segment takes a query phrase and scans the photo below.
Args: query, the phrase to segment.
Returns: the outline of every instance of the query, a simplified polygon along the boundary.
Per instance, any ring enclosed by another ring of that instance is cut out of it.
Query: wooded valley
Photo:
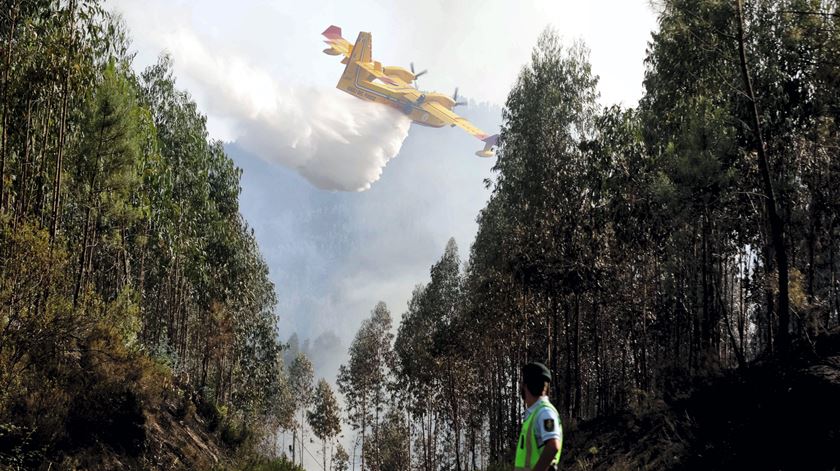
[[[300,461],[306,445],[328,470],[508,470],[521,423],[520,367],[529,361],[542,361],[555,373],[550,396],[559,409],[568,439],[563,464],[570,469],[689,469],[702,463],[686,437],[685,457],[597,465],[596,429],[607,421],[684,415],[676,404],[714,397],[708,384],[796,385],[794,369],[823,365],[840,386],[837,333],[840,314],[840,11],[835,0],[666,0],[654,2],[660,21],[648,47],[643,97],[636,107],[602,107],[586,44],[561,41],[558,31],[545,30],[504,105],[498,161],[486,183],[493,193],[478,217],[477,238],[465,253],[451,240],[430,270],[430,282],[418,284],[406,309],[378,303],[357,332],[335,382],[338,398],[327,380],[316,383],[306,355],[288,356],[275,310],[276,294],[254,235],[239,212],[240,171],[207,131],[205,118],[187,92],[178,89],[168,56],[140,73],[133,71],[129,32],[98,0],[3,0],[0,23],[0,469],[106,469],[115,465],[89,460],[106,452],[131,457],[122,465],[142,469],[200,466],[182,457],[177,463],[153,451],[149,429],[165,413],[200,426],[228,448],[214,466],[253,469],[294,469],[285,459],[274,468],[247,468],[251,456],[277,457],[283,451]],[[814,470],[838,465],[836,424],[815,430]],[[840,415],[816,386],[757,415],[813,400],[828,424]],[[702,436],[694,416],[668,429]],[[293,433],[291,449],[278,452],[277,431]],[[352,433],[353,450],[340,446],[341,420]],[[733,464],[722,458],[704,469],[730,469]],[[783,457],[773,469],[800,469]],[[641,441],[627,456],[648,454]],[[575,433],[592,438],[592,444],[575,443]],[[715,447],[718,458],[738,455]]]

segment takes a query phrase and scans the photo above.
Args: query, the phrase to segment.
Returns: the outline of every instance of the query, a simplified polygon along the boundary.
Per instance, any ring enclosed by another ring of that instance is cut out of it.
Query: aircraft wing
[[[453,112],[440,104],[432,102],[427,102],[420,106],[423,110],[428,112],[433,116],[451,125],[458,126],[477,138],[482,140],[488,137],[488,136],[485,132],[478,128],[469,121]]]
[[[497,145],[499,134],[488,135],[483,131],[475,126],[468,120],[458,115],[439,103],[428,102],[421,105],[421,108],[433,116],[453,126],[458,126],[485,143],[484,148],[476,152],[476,155],[483,157],[491,157],[495,155],[494,149]]]

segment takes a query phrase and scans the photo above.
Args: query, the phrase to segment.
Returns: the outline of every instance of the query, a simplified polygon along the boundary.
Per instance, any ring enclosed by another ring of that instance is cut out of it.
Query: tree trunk
[[[14,220],[16,225],[18,221],[22,220],[25,215],[25,207],[26,195],[28,191],[29,181],[31,177],[30,172],[32,165],[30,161],[31,147],[31,142],[33,139],[31,135],[32,121],[32,102],[30,98],[27,105],[27,113],[25,139],[21,173],[22,175],[18,197],[16,203],[17,208],[15,212],[15,216]]]
[[[73,309],[77,307],[80,294],[84,281],[85,269],[87,260],[88,248],[90,241],[89,239],[92,208],[89,204],[86,213],[85,222],[83,228],[84,234],[79,259],[79,263],[74,291],[73,302]]]
[[[66,123],[69,94],[69,85],[72,66],[72,53],[75,40],[75,30],[74,26],[75,8],[75,1],[71,0],[70,7],[70,16],[68,24],[68,31],[71,45],[68,52],[66,68],[62,88],[62,100],[58,139],[53,191],[52,223],[50,233],[50,242],[53,243],[56,235],[58,225],[61,203],[61,180],[66,133]]]
[[[300,461],[300,466],[303,467],[304,453],[304,427],[305,413],[303,409],[301,411],[301,420],[300,424],[301,424],[300,442],[301,446]]]
[[[829,236],[829,268],[830,274],[829,278],[830,282],[829,293],[829,308],[834,310],[837,316],[836,322],[840,325],[840,287],[838,287],[840,280],[838,280],[835,259],[835,241]],[[833,223],[829,229],[829,235],[833,235],[834,226]]]
[[[59,218],[61,185],[62,181],[61,177],[62,171],[65,136],[66,120],[68,101],[68,91],[69,71],[63,87],[63,93],[59,129],[58,146],[55,164],[53,190],[53,197],[52,216],[50,232],[50,243],[54,241],[57,230]]]
[[[43,220],[46,193],[45,187],[47,179],[45,173],[45,164],[49,143],[49,137],[48,133],[50,120],[52,113],[51,100],[52,96],[48,94],[43,119],[41,147],[38,153],[38,166],[35,179],[36,186],[33,197],[35,199],[33,213],[41,222],[41,227],[44,227]]]
[[[737,13],[738,41],[739,56],[742,76],[751,107],[752,126],[759,159],[759,166],[764,189],[772,243],[777,266],[778,278],[778,312],[779,322],[776,334],[776,344],[778,352],[782,355],[787,355],[790,346],[789,323],[789,283],[788,262],[785,238],[785,224],[778,212],[775,193],[769,167],[769,162],[763,137],[758,107],[747,63],[744,29],[743,7],[742,0],[735,0]]]
[[[576,293],[575,298],[574,342],[575,384],[575,397],[573,418],[580,419],[582,416],[582,386],[581,371],[582,367],[581,362],[581,357],[580,336],[581,332],[580,325],[580,302],[579,295]]]
[[[362,441],[361,464],[361,471],[365,471],[365,449],[366,427],[367,423],[366,422],[367,409],[366,398],[364,391],[362,397]]]
[[[16,1],[11,9],[9,33],[6,46],[5,57],[2,98],[2,136],[0,136],[0,210],[5,210],[6,206],[5,193],[5,181],[6,161],[8,138],[8,104],[9,74],[11,67],[12,45],[16,28],[17,18],[19,8]]]
[[[175,325],[178,306],[177,292],[179,265],[179,258],[176,254],[174,258],[172,271],[170,271],[170,280],[167,287],[168,293],[170,300],[168,308],[168,326],[167,337],[168,345],[171,351],[176,352],[177,350],[176,339],[176,327]]]
[[[572,376],[572,356],[571,335],[569,335],[571,328],[571,310],[567,300],[564,304],[564,317],[565,356],[565,370],[564,387],[565,393],[564,395],[565,409],[567,416],[572,416],[573,412],[572,389],[572,384],[571,380]]]
[[[559,313],[557,297],[557,288],[553,286],[550,303],[551,309],[551,331],[550,350],[551,354],[549,363],[552,376],[551,392],[552,396],[552,400],[556,403],[559,399],[559,377],[556,373],[558,370],[558,361],[557,357],[558,353],[559,335],[559,324],[558,320],[560,313]]]

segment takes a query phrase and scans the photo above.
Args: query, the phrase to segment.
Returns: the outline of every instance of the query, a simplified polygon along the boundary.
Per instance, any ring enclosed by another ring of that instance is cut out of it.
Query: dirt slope
[[[142,411],[142,430],[136,443],[123,443],[119,441],[97,439],[86,447],[65,450],[64,456],[41,465],[51,469],[108,470],[118,469],[135,470],[196,470],[227,469],[231,464],[231,449],[220,440],[218,431],[196,411],[190,400],[176,397],[162,402],[159,408]]]
[[[840,470],[840,332],[821,337],[814,345],[803,345],[791,361],[760,361],[743,369],[705,380],[688,388],[689,393],[659,403],[653,410],[640,415],[628,413],[586,422],[567,430],[562,469],[597,470],[631,470],[640,469],[673,470]]]

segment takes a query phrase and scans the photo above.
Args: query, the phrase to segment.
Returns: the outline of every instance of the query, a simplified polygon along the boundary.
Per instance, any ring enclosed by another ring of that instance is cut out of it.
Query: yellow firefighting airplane
[[[467,120],[452,111],[454,107],[466,104],[458,101],[457,88],[452,98],[436,92],[421,92],[416,86],[416,79],[427,71],[415,73],[412,63],[410,71],[400,67],[384,66],[379,62],[372,59],[371,33],[365,32],[360,33],[354,46],[341,36],[341,29],[336,26],[331,26],[322,33],[326,38],[325,42],[330,46],[322,52],[331,55],[344,55],[342,63],[347,65],[338,83],[337,88],[361,99],[394,107],[406,114],[412,121],[418,124],[431,127],[458,126],[484,142],[484,148],[475,154],[482,157],[493,157],[499,135],[488,135]]]

